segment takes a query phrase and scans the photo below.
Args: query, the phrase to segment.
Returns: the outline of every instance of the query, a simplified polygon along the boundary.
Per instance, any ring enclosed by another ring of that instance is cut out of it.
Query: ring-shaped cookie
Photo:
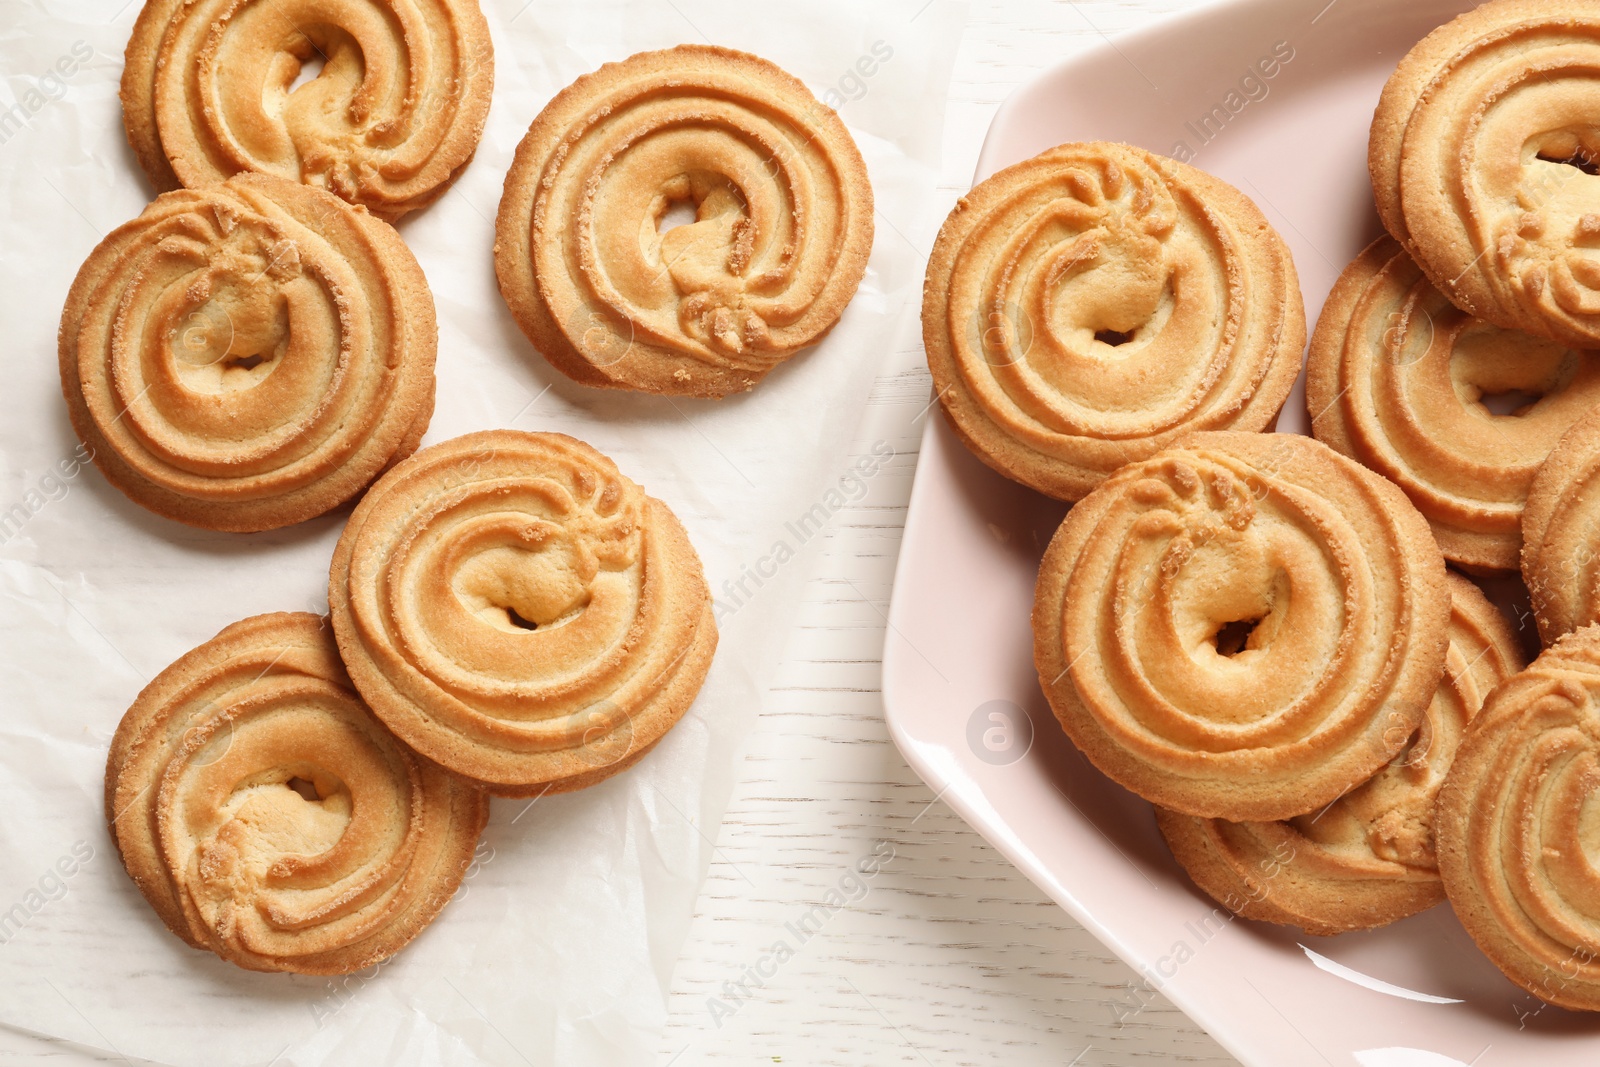
[[[473,433],[423,450],[385,475],[360,502],[334,552],[329,597],[335,633],[352,679],[380,718],[424,755],[502,795],[533,795],[584,788],[622,770],[643,756],[684,715],[708,672],[717,637],[708,589],[698,557],[678,519],[594,449],[565,435],[502,430]]]
[[[1379,213],[1389,229],[1450,301],[1479,318],[1581,348],[1600,348],[1600,25],[1600,8],[1561,0],[1491,0],[1434,30],[1404,57],[1384,88],[1371,127],[1368,164]]]
[[[1600,627],[1589,626],[1557,639],[1525,670],[1495,690],[1473,722],[1440,793],[1436,822],[1439,868],[1454,911],[1481,949],[1517,984],[1547,1002],[1576,1010],[1600,1011],[1600,777]]]
[[[1041,562],[1034,608],[1035,662],[1047,698],[1071,740],[1109,777],[1155,803],[1187,814],[1241,821],[1274,821],[1316,810],[1368,778],[1404,748],[1422,721],[1444,667],[1450,602],[1444,563],[1423,519],[1395,486],[1307,436],[1213,431],[1192,435],[1173,448],[1122,469],[1070,510]]]
[[[496,268],[500,289],[524,333],[557,369],[583,384],[715,398],[750,389],[777,365],[819,340],[835,325],[862,280],[873,239],[873,197],[864,162],[842,121],[793,77],[760,57],[713,46],[683,45],[605,65],[561,91],[535,119],[508,174],[496,226]],[[694,221],[664,229],[678,207],[693,209]]]
[[[1541,636],[1547,644],[1567,632],[1600,621],[1600,547],[1596,544],[1595,531],[1600,525],[1600,407],[1574,424],[1548,456],[1532,483],[1522,519],[1523,542],[1521,567]]]
[[[116,846],[131,877],[167,926],[184,941],[247,969],[333,975],[365,969],[397,953],[434,918],[460,885],[488,815],[488,799],[480,790],[417,756],[378,721],[349,685],[325,618],[304,612],[256,616],[230,626],[162,671],[128,708],[112,743],[106,771],[106,814]]]
[[[63,311],[59,337],[60,374],[72,425],[109,481],[135,502],[167,518],[218,531],[257,531],[281,527],[320,515],[355,495],[393,462],[415,450],[432,416],[437,331],[433,302],[421,268],[392,227],[320,190],[260,175],[242,175],[219,185],[164,194],[100,244],[81,268]]]
[[[493,53],[488,27],[476,0],[146,0],[129,41],[121,89],[125,126],[135,154],[158,191],[206,186],[245,171],[318,186],[391,222],[441,196],[474,155],[485,124],[493,85]],[[297,85],[304,67],[320,64],[316,77]]]
[[[1078,500],[1123,464],[1143,460],[1191,431],[1270,428],[1297,375],[1307,330],[1297,276],[1288,248],[1251,201],[1236,189],[1193,167],[1127,145],[1097,142],[1061,145],[985,179],[958,202],[940,231],[926,271],[922,315],[924,343],[939,402],[955,431],[977,456],[1000,473],[1059,499]]]
[[[1325,304],[1312,339],[1307,374],[1307,397],[1315,437],[1397,483],[1428,520],[1446,558],[1474,572],[1511,572],[1519,567],[1522,513],[1534,475],[1564,434],[1600,402],[1600,356],[1472,317],[1449,303],[1395,241],[1385,236],[1374,243],[1344,271]],[[1511,398],[1518,408],[1498,411],[1487,405],[1500,397]]]

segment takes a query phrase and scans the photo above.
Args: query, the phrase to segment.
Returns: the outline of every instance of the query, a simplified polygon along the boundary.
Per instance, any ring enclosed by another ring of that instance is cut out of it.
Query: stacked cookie
[[[1428,520],[1447,559],[1471,573],[1516,573],[1522,551],[1524,511],[1537,473],[1559,441],[1600,404],[1600,355],[1479,318],[1451,304],[1396,240],[1387,236],[1375,242],[1343,272],[1328,298],[1311,342],[1306,393],[1314,436],[1398,484]],[[1508,395],[1520,408],[1496,415],[1483,398]]]
[[[1257,820],[1282,820],[1329,804],[1398,755],[1419,727],[1443,669],[1450,607],[1445,567],[1425,524],[1394,486],[1307,437],[1230,432],[1198,433],[1148,459],[1122,468],[1070,511],[1041,563],[1034,617],[1037,665],[1051,702],[1069,735],[1107,775],[1162,805],[1194,816]]]
[[[460,885],[488,815],[488,795],[534,796],[589,787],[635,764],[683,717],[707,676],[718,639],[702,564],[679,519],[591,446],[560,434],[486,430],[417,451],[433,412],[437,325],[426,277],[391,222],[438,199],[475,154],[492,90],[493,52],[477,0],[258,0],[147,0],[130,41],[121,95],[129,140],[160,196],[91,253],[66,300],[58,343],[70,421],[108,480],[137,504],[175,521],[218,531],[257,532],[298,523],[360,498],[332,555],[328,616],[272,613],[235,623],[164,670],[127,710],[107,757],[106,816],[128,873],[169,928],[186,942],[253,970],[340,975],[396,953],[436,916]],[[713,397],[744,390],[833,327],[861,281],[872,240],[872,194],[860,155],[838,117],[778,67],[745,53],[686,45],[613,63],[567,87],[534,121],[506,183],[495,260],[515,318],[556,368],[584,384]],[[677,204],[693,205],[695,222],[667,229],[662,218]],[[319,56],[322,72],[296,87],[302,66]]]
[[[1522,654],[1504,617],[1472,582],[1453,574],[1449,578],[1451,609],[1444,672],[1414,733],[1406,736],[1405,747],[1369,778],[1314,812],[1275,821],[1234,821],[1193,816],[1157,807],[1158,827],[1180,863],[1206,892],[1248,918],[1298,926],[1312,934],[1327,935],[1384,925],[1444,901],[1434,827],[1437,798],[1467,730],[1489,691],[1520,668]]]
[[[1234,913],[1326,935],[1381,926],[1449,899],[1476,941],[1513,980],[1554,1004],[1600,1011],[1600,844],[1594,807],[1600,769],[1600,579],[1593,532],[1600,524],[1600,189],[1596,106],[1587,90],[1600,36],[1600,8],[1538,0],[1495,0],[1435,31],[1400,62],[1374,114],[1369,164],[1379,213],[1389,231],[1351,264],[1330,294],[1310,344],[1307,396],[1314,438],[1267,433],[1297,371],[1304,330],[1294,269],[1283,244],[1242,194],[1190,167],[1124,145],[1066,144],[988,178],[950,213],[930,262],[923,304],[924,339],[941,406],[958,436],[992,468],[1073,505],[1040,564],[1032,622],[1040,683],[1065,732],[1102,773],[1154,803],[1160,832],[1195,883]],[[1547,649],[1529,668],[1506,618],[1451,563],[1471,574],[1524,577]]]
[[[1600,627],[1589,626],[1558,638],[1524,671],[1491,693],[1467,734],[1440,796],[1437,817],[1438,859],[1446,890],[1459,918],[1482,950],[1515,982],[1547,1002],[1576,1010],[1600,1011],[1600,955],[1596,932],[1600,919],[1594,871],[1594,797],[1600,774]]]

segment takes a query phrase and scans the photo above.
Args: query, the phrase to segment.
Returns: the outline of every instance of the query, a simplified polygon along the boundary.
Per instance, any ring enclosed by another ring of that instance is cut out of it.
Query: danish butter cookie
[[[257,531],[286,526],[321,514],[354,496],[388,465],[415,450],[432,415],[437,331],[433,302],[419,265],[392,228],[323,191],[260,175],[241,175],[217,186],[166,193],[100,243],[80,270],[63,311],[59,336],[60,374],[72,424],[108,480],[135,502],[167,518],[218,531]]]
[[[556,96],[532,123],[508,174],[496,226],[496,269],[501,292],[524,333],[555,368],[583,384],[715,398],[751,388],[774,367],[821,339],[838,320],[863,277],[873,238],[873,197],[863,159],[841,120],[792,76],[756,56],[713,46],[685,45],[641,53],[583,76]],[[673,208],[693,208],[694,221],[666,229]]]
[[[1574,423],[1539,469],[1533,481],[1522,520],[1522,574],[1528,588],[1540,633],[1546,644],[1572,630],[1600,620],[1600,550],[1594,533],[1600,526],[1600,408]]]
[[[243,172],[259,172],[320,187],[391,222],[441,196],[475,153],[487,116],[493,84],[493,52],[487,25],[476,0],[146,0],[128,45],[121,90],[126,130],[135,154],[158,191],[202,187]],[[304,66],[321,64],[316,76],[296,86]]]
[[[1368,164],[1377,205],[1384,223],[1451,302],[1480,318],[1580,348],[1600,348],[1600,111],[1600,6],[1588,0],[1492,0],[1434,30],[1404,57],[1384,88],[1371,127]]]
[[[1306,336],[1304,311],[1290,251],[1252,202],[1236,189],[1196,168],[1127,145],[1099,142],[1063,145],[990,176],[960,200],[940,231],[926,271],[922,315],[925,349],[940,403],[954,430],[981,460],[1008,477],[1060,499],[1078,500],[1120,466],[1146,458],[1195,430],[1262,430],[1271,427],[1297,376]]]
[[[1400,753],[1422,723],[1444,666],[1450,605],[1444,563],[1422,517],[1395,486],[1316,441],[1301,435],[1214,432],[1191,435],[1172,448],[1124,468],[1070,510],[1041,563],[1033,615],[1036,666],[1046,695],[1068,735],[1105,774],[1154,803],[1191,815],[1242,821],[1282,820],[1322,808]]]
[[[1600,403],[1600,357],[1534,335],[1497,327],[1453,307],[1393,239],[1384,237],[1373,244],[1346,269],[1327,300],[1311,342],[1306,396],[1315,437],[1397,483],[1428,520],[1446,558],[1474,572],[1515,572],[1520,562],[1522,511],[1535,473],[1568,428]],[[1485,403],[1506,394],[1526,398],[1517,410],[1499,414]]]
[[[419,757],[387,731],[351,689],[324,618],[306,613],[260,615],[232,625],[161,672],[128,708],[111,745],[106,774],[106,816],[127,871],[166,925],[183,940],[247,969],[337,976],[367,968],[398,952],[434,918],[459,887],[489,814],[483,792]]]
[[[1558,639],[1525,670],[1492,692],[1467,733],[1440,794],[1436,822],[1439,867],[1451,904],[1476,943],[1513,981],[1546,1002],[1577,1010],[1600,1011],[1600,627],[1588,626]]]
[[[387,473],[360,502],[334,552],[329,595],[335,634],[353,680],[379,717],[424,755],[502,795],[535,795],[583,788],[620,771],[644,755],[686,711],[706,677],[717,640],[709,593],[698,557],[678,519],[591,447],[564,435],[499,430],[471,434],[425,449]]]

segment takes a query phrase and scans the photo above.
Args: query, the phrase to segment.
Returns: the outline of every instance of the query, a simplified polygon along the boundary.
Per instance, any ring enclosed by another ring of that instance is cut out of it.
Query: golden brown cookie
[[[1347,267],[1326,302],[1312,339],[1307,375],[1307,397],[1315,437],[1397,483],[1428,520],[1446,558],[1475,572],[1515,571],[1519,564],[1522,510],[1535,472],[1564,433],[1600,402],[1600,356],[1519,331],[1500,328],[1454,308],[1393,239],[1384,236]],[[1523,394],[1520,407],[1499,415],[1484,405],[1486,397]]]
[[[203,187],[242,172],[258,172],[323,188],[392,222],[441,196],[474,155],[485,124],[493,85],[493,52],[487,24],[475,0],[146,0],[127,48],[121,92],[126,130],[135,154],[158,191]],[[317,76],[290,91],[305,66],[321,64]]]
[[[276,613],[236,622],[165,669],[143,690],[125,715],[112,742],[106,773],[106,814],[113,838],[132,879],[169,928],[188,943],[247,969],[333,975],[365,969],[401,950],[435,917],[459,887],[488,816],[488,799],[479,789],[420,758],[383,727],[350,687],[325,618],[307,613]]]
[[[1540,468],[1532,484],[1522,522],[1523,544],[1521,563],[1541,637],[1547,644],[1565,633],[1600,620],[1600,542],[1595,535],[1600,526],[1600,408],[1573,424]]]
[[[168,192],[103,241],[80,269],[62,316],[58,349],[63,390],[74,428],[107,478],[133,501],[167,518],[216,531],[257,531],[286,526],[323,513],[354,496],[389,464],[415,450],[432,415],[437,334],[433,302],[419,265],[392,228],[326,193],[275,178],[243,175],[203,190]]]
[[[715,398],[749,389],[777,365],[819,340],[835,325],[862,279],[873,238],[873,197],[863,159],[842,122],[795,78],[757,56],[718,47],[685,44],[606,65],[562,90],[535,119],[508,174],[496,226],[496,267],[500,289],[524,333],[557,369],[583,384]],[[693,207],[695,221],[662,232],[663,220],[674,207]]]
[[[1433,825],[1436,797],[1469,723],[1492,688],[1524,667],[1521,650],[1507,621],[1470,581],[1451,573],[1452,610],[1446,666],[1424,720],[1403,751],[1374,776],[1319,811],[1279,822],[1240,823],[1194,817],[1156,808],[1157,822],[1174,855],[1198,886],[1235,914],[1258,920],[1297,926],[1312,934],[1327,935],[1385,925],[1433,906],[1446,898],[1437,870]]]
[[[1141,461],[1193,430],[1262,430],[1271,427],[1297,376],[1307,331],[1296,272],[1287,247],[1247,196],[1202,171],[1127,145],[1098,142],[1062,145],[987,178],[959,201],[941,229],[926,271],[922,315],[924,343],[939,402],[957,433],[980,459],[1006,476],[1060,499],[1078,500],[1124,463]]]
[[[1213,431],[1192,435],[1179,445],[1119,471],[1070,510],[1041,563],[1033,615],[1036,666],[1046,695],[1069,737],[1104,774],[1150,801],[1187,814],[1241,821],[1274,821],[1318,810],[1369,777],[1402,750],[1423,719],[1445,662],[1450,599],[1444,563],[1422,517],[1394,485],[1307,436]]]
[[[1563,0],[1492,0],[1434,30],[1404,57],[1383,91],[1371,128],[1369,168],[1379,213],[1390,231],[1452,302],[1481,319],[1582,348],[1600,348],[1600,185],[1594,177],[1600,164],[1600,94],[1592,71],[1600,58],[1600,6]]]
[[[1600,1011],[1600,627],[1589,626],[1565,636],[1543,652],[1529,668],[1495,690],[1470,727],[1440,794],[1436,820],[1439,868],[1450,900],[1461,922],[1479,946],[1515,983],[1547,1002],[1576,1010]]]
[[[334,553],[329,594],[335,632],[352,679],[381,719],[423,754],[502,795],[525,796],[583,788],[626,768],[645,754],[687,710],[706,676],[718,638],[701,563],[677,518],[591,447],[564,435],[498,430],[470,434],[421,451],[384,476],[358,505]]]

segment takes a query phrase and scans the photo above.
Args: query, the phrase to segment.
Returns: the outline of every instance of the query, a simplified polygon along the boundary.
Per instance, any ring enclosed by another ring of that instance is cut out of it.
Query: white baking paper
[[[416,1064],[628,1065],[653,1061],[669,982],[731,785],[733,752],[756,714],[812,555],[786,526],[834,491],[850,494],[843,455],[877,367],[916,315],[923,261],[910,240],[932,208],[946,90],[964,9],[945,0],[757,4],[746,0],[487,0],[498,71],[486,136],[474,162],[446,198],[400,225],[432,284],[440,321],[438,404],[428,443],[487,427],[560,430],[592,442],[684,519],[722,606],[722,640],[708,684],[688,716],[640,766],[588,792],[532,802],[499,800],[464,889],[437,921],[388,965],[342,980],[250,973],[185,946],[165,930],[122,871],[103,826],[102,779],[106,747],[125,707],[155,672],[232,621],[263,611],[324,609],[325,569],[345,511],[277,533],[214,535],[158,519],[128,502],[79,456],[59,391],[55,340],[60,307],[80,262],[107,231],[139,213],[152,194],[125,143],[116,91],[136,0],[0,0],[0,559],[0,1025],[174,1066]],[[490,249],[501,184],[516,144],[543,103],[577,75],[638,50],[707,39],[772,58],[841,110],[867,160],[880,210],[868,275],[840,325],[821,346],[776,371],[753,393],[716,403],[584,390],[554,373],[524,340],[497,295]],[[781,539],[798,555],[758,581],[748,576]]]

